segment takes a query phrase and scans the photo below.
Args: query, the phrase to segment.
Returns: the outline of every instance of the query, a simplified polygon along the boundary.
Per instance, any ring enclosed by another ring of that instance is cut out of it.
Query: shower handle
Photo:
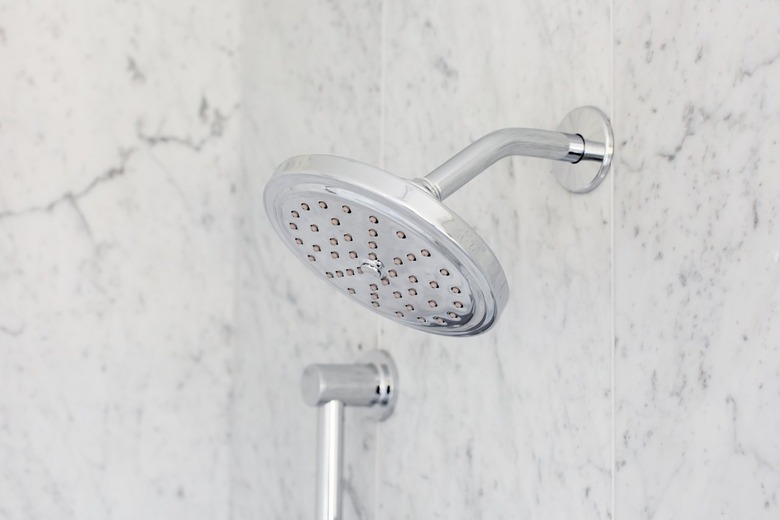
[[[315,520],[337,520],[341,519],[344,422],[345,406],[370,407],[369,417],[380,422],[390,416],[396,403],[398,390],[398,378],[395,364],[386,352],[376,350],[367,354],[356,364],[311,364],[304,370],[301,385],[304,401],[309,405],[318,407],[318,428],[316,510]]]
[[[586,106],[571,111],[558,126],[557,131],[553,131],[524,128],[506,128],[492,132],[477,140],[427,175],[414,181],[439,200],[444,200],[500,159],[510,156],[523,156],[547,159],[559,162],[554,169],[557,180],[569,191],[575,193],[586,193],[596,188],[606,175],[610,167],[614,146],[611,125],[606,115],[598,108]]]

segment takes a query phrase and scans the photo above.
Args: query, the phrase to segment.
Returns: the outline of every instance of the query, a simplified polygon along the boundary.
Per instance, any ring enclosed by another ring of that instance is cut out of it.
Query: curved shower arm
[[[486,169],[500,159],[513,155],[542,158],[571,163],[577,163],[581,161],[595,161],[604,162],[610,144],[588,140],[577,133],[571,133],[523,128],[507,128],[492,132],[474,142],[423,178],[414,179],[416,183],[440,200],[444,200]]]

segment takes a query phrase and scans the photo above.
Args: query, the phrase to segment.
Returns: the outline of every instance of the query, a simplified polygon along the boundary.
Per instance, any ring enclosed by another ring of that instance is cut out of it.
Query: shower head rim
[[[407,223],[409,227],[427,238],[434,237],[438,246],[454,256],[468,275],[476,302],[483,306],[479,314],[460,326],[434,326],[429,323],[422,325],[408,321],[390,320],[418,330],[448,336],[468,336],[483,333],[495,324],[508,301],[508,285],[505,273],[493,252],[475,230],[449,208],[413,182],[366,163],[338,156],[314,154],[293,157],[280,164],[265,187],[264,200],[267,215],[277,233],[289,249],[300,259],[295,247],[289,239],[282,208],[277,203],[280,197],[286,197],[304,181],[309,180],[315,183],[322,183],[323,193],[329,189],[344,189],[370,198]],[[368,303],[355,298],[349,298],[376,312]],[[304,262],[320,278],[327,281],[315,267]]]

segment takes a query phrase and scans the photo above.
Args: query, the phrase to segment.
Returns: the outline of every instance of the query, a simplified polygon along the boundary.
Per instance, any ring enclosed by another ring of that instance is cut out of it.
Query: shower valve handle
[[[344,413],[345,406],[370,407],[375,420],[384,420],[392,413],[397,398],[398,382],[396,367],[389,355],[382,351],[371,351],[356,364],[311,364],[304,370],[301,383],[305,403],[319,408],[318,431],[318,466],[317,473],[316,520],[337,520],[341,519]]]

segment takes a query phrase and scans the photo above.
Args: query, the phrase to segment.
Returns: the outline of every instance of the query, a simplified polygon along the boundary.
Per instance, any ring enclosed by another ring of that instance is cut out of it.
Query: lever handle
[[[318,435],[316,513],[315,520],[339,520],[341,516],[342,493],[344,406],[372,407],[376,410],[372,417],[380,421],[385,419],[392,413],[397,397],[398,378],[395,364],[387,353],[380,351],[371,351],[356,364],[315,364],[307,366],[302,374],[301,387],[305,403],[319,408]]]

